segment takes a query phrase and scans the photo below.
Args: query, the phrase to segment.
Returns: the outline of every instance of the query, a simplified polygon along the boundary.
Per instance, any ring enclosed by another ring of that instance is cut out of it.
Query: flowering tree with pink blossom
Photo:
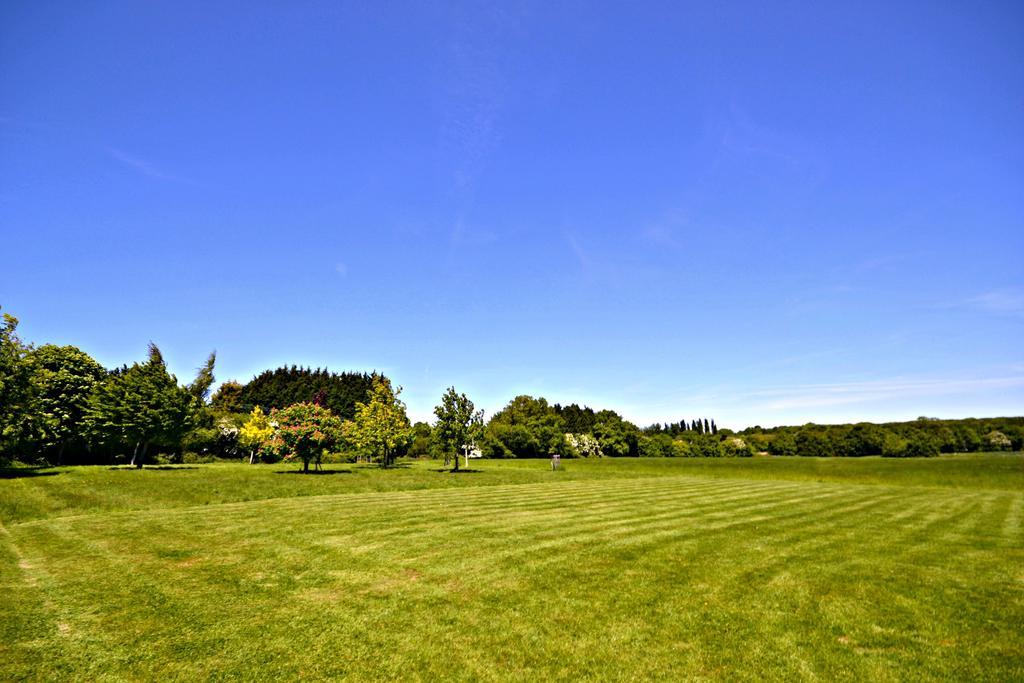
[[[303,464],[303,472],[308,474],[310,462],[320,464],[324,452],[335,445],[341,436],[342,421],[327,408],[311,403],[297,403],[282,409],[276,409],[271,412],[270,421],[277,424],[275,432],[268,445],[286,461],[301,460]]]

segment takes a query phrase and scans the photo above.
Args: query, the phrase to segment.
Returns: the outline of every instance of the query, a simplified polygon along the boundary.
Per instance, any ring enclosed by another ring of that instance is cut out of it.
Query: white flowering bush
[[[579,434],[565,433],[566,442],[576,451],[580,457],[603,457],[598,440],[592,435],[584,433]]]

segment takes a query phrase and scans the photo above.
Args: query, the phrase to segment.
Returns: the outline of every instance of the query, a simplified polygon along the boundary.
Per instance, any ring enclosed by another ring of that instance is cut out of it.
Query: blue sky
[[[23,339],[78,345],[109,366],[140,359],[153,339],[182,378],[216,348],[219,379],[241,379],[279,363],[384,371],[401,384],[413,418],[426,418],[445,387],[453,383],[491,413],[519,392],[616,409],[639,423],[710,415],[722,426],[1024,414],[1024,8],[1013,2],[889,3],[197,3],[6,2],[0,5],[0,306],[21,318]]]

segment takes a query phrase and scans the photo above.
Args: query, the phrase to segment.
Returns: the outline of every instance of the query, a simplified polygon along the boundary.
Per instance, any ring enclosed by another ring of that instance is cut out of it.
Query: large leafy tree
[[[187,431],[192,428],[202,407],[201,402],[189,387],[179,386],[175,377],[169,371],[158,347],[151,342],[147,361],[114,371],[96,387],[86,412],[86,419],[95,439],[112,446],[135,444],[131,463],[142,468],[151,445],[176,448]]]
[[[396,450],[408,442],[412,432],[405,405],[398,397],[402,391],[401,387],[393,388],[389,379],[376,375],[367,403],[356,403],[353,419],[346,423],[346,436],[360,449],[364,451],[371,457],[379,457],[382,466],[387,467],[392,464]]]
[[[564,421],[564,427],[566,432],[576,434],[587,434],[592,433],[595,420],[595,411],[589,407],[580,407],[578,404],[574,403],[563,407],[559,403],[553,406],[554,411],[561,416]]]
[[[407,453],[410,457],[423,458],[432,456],[434,452],[439,447],[432,426],[425,422],[416,422],[412,427],[410,439],[410,443]]]
[[[526,395],[521,395],[516,397],[500,411],[494,414],[488,424],[485,434],[485,445],[488,455],[496,457],[516,457],[520,458],[547,457],[554,453],[562,453],[566,451],[564,420],[548,403],[545,398],[536,398]]]
[[[811,457],[827,457],[834,454],[830,441],[826,433],[815,425],[811,424],[802,429],[796,434],[796,448],[799,455]]]
[[[457,393],[454,387],[450,387],[443,395],[440,404],[433,409],[437,419],[435,434],[445,449],[446,454],[455,453],[453,471],[459,471],[458,450],[462,450],[465,457],[467,470],[469,465],[469,452],[482,430],[483,422],[483,410],[475,410],[475,404],[463,393]]]
[[[277,425],[270,446],[285,460],[297,460],[303,462],[303,472],[308,474],[311,461],[319,465],[325,451],[335,445],[341,436],[343,422],[327,408],[311,403],[298,403],[285,408],[271,410],[270,422]]]
[[[238,382],[234,380],[223,382],[211,398],[211,406],[216,410],[231,413],[243,412],[241,396],[244,387]]]
[[[600,445],[601,452],[607,456],[634,456],[639,455],[639,440],[640,434],[637,427],[624,419],[613,410],[600,410],[595,417],[594,434]]]
[[[30,367],[33,398],[32,420],[37,443],[42,451],[56,452],[56,461],[61,464],[67,445],[84,442],[85,418],[90,396],[96,386],[106,375],[105,369],[89,355],[73,346],[59,346],[48,344],[34,349],[28,354],[27,361]]]
[[[27,434],[28,418],[31,412],[31,368],[25,360],[30,348],[22,343],[16,333],[18,319],[5,312],[0,319],[0,459],[14,454],[15,447],[23,441]]]

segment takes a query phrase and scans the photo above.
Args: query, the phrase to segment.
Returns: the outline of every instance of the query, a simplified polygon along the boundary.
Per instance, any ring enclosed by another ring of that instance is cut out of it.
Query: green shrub
[[[907,454],[908,441],[893,434],[887,434],[883,440],[882,449],[882,457],[905,457]]]
[[[750,457],[754,455],[754,449],[742,439],[738,437],[730,437],[721,442],[721,453],[723,457]]]
[[[182,440],[182,447],[184,451],[202,454],[208,454],[212,457],[217,450],[218,441],[220,434],[219,430],[214,426],[194,429],[187,433]]]
[[[722,454],[720,442],[714,436],[699,436],[691,442],[691,447],[695,455],[699,457],[721,457]]]
[[[351,452],[330,452],[323,455],[321,462],[325,464],[344,464],[356,462],[356,455]]]
[[[202,454],[190,451],[187,451],[183,453],[181,460],[184,464],[204,464],[216,462],[216,458],[210,453]]]
[[[675,457],[677,452],[672,438],[666,434],[656,434],[651,436],[644,436],[639,438],[639,453],[641,457]]]
[[[674,440],[672,445],[673,451],[673,457],[690,457],[694,455],[689,443],[687,441],[680,439]]]
[[[907,443],[904,455],[907,457],[931,457],[939,455],[940,449],[938,443],[924,435],[921,435],[916,438],[910,439]]]

